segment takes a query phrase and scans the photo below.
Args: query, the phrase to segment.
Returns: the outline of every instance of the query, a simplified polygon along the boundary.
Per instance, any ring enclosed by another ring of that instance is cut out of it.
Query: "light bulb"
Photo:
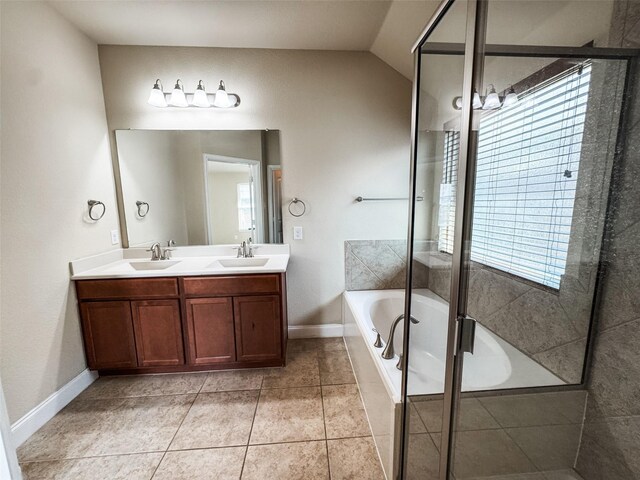
[[[216,92],[214,102],[214,106],[221,108],[227,108],[232,106],[225,88],[224,82],[221,79],[218,90]]]
[[[200,80],[197,87],[193,97],[193,105],[203,108],[207,108],[211,106],[207,97],[203,82],[204,81]]]
[[[491,89],[485,100],[484,104],[482,108],[485,110],[498,109],[501,105],[500,99],[493,85],[491,85]]]
[[[513,87],[512,85],[504,99],[503,103],[503,107],[507,107],[516,104],[518,101],[518,96]]]
[[[482,101],[478,92],[474,89],[472,105],[473,109],[479,109],[483,107]]]
[[[181,81],[182,80],[178,79],[172,92],[169,103],[170,105],[178,107],[187,107],[188,105]]]
[[[162,88],[161,80],[157,79],[150,93],[148,101],[149,104],[156,107],[167,107],[167,103]]]

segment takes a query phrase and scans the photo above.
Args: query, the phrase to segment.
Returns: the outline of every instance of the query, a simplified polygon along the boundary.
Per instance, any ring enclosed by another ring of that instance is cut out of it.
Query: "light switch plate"
[[[298,227],[293,227],[293,236],[294,240],[302,240],[303,238],[303,227],[297,226]]]
[[[116,245],[120,243],[119,232],[118,230],[111,230],[110,235],[111,233],[111,241],[112,245]]]

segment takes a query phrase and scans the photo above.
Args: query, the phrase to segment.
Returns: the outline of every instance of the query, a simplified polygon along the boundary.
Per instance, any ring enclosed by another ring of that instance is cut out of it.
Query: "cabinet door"
[[[189,363],[193,365],[232,362],[236,360],[233,312],[233,306],[232,299],[228,297],[215,298],[190,299],[186,301],[187,321],[187,329],[189,340]]]
[[[90,369],[128,368],[137,366],[135,343],[130,304],[128,301],[108,301],[106,302],[84,302],[80,304],[86,354]]]
[[[180,365],[184,364],[183,341],[181,328],[179,304],[178,300],[149,300],[145,301],[131,301],[137,354],[138,365],[142,367],[155,366]]]
[[[236,338],[237,361],[257,361],[277,359],[281,358],[281,327],[280,300],[278,295],[267,295],[265,296],[243,296],[234,298],[234,314]]]

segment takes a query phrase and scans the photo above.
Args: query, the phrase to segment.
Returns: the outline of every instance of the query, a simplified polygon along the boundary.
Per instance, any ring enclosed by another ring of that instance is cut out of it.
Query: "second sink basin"
[[[140,271],[145,270],[163,270],[175,265],[180,262],[179,260],[173,261],[161,260],[156,261],[143,261],[129,262],[129,265],[136,270]]]
[[[220,259],[209,266],[212,267],[217,267],[216,262],[226,268],[247,267],[257,267],[266,265],[269,259],[267,258],[233,258],[231,259]]]

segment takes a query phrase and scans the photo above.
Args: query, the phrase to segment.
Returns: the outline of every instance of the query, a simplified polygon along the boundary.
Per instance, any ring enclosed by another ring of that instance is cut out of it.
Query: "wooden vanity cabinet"
[[[234,314],[236,338],[236,353],[238,361],[260,361],[278,359],[281,353],[280,297],[276,295],[269,295],[265,296],[242,296],[234,298]]]
[[[132,301],[131,306],[137,354],[138,366],[143,367],[178,365],[184,364],[184,354],[179,302],[178,300],[143,300],[141,301]]]
[[[76,281],[87,359],[90,368],[100,370],[101,374],[118,373],[154,373],[229,368],[284,366],[287,337],[286,290],[284,273],[251,275],[89,280]]]
[[[236,356],[233,309],[233,298],[225,297],[220,298],[198,298],[186,300],[187,329],[189,349],[189,362],[194,365],[236,362]]]
[[[136,349],[130,305],[129,301],[100,301],[96,302],[84,302],[80,304],[85,350],[88,366],[92,369],[115,368],[131,368],[137,366]]]

